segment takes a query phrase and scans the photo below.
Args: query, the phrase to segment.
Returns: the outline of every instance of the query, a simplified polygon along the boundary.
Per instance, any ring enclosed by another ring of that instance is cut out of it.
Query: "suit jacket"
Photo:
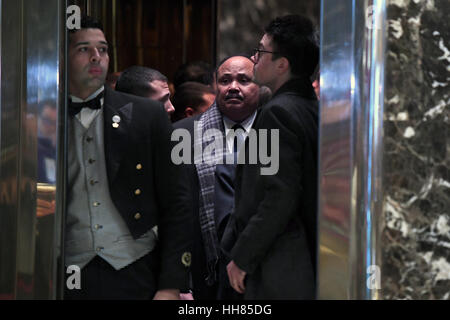
[[[105,87],[104,114],[104,139],[106,164],[111,198],[128,227],[133,237],[137,238],[154,227],[158,225],[158,249],[160,260],[160,266],[158,284],[158,289],[165,289],[174,288],[185,289],[188,284],[188,269],[190,262],[191,234],[186,226],[192,223],[191,214],[192,206],[189,187],[185,182],[185,173],[182,167],[175,166],[171,160],[171,153],[172,147],[171,138],[172,128],[162,104],[148,99],[117,92]],[[116,114],[121,120],[117,129],[113,127],[113,118]]]
[[[260,170],[264,165],[238,165],[236,174],[235,211],[229,221],[221,244],[223,249],[238,266],[248,273],[246,298],[259,299],[289,299],[314,298],[315,284],[314,276],[316,253],[317,160],[318,120],[318,108],[317,101],[310,82],[306,80],[298,79],[286,82],[274,95],[272,99],[262,109],[254,125],[254,129],[279,129],[279,171],[274,175],[261,175]]]
[[[217,290],[216,286],[207,286],[205,279],[208,275],[206,255],[202,238],[202,233],[200,225],[199,210],[200,205],[199,200],[200,186],[196,168],[196,166],[192,164],[193,165],[184,165],[187,171],[189,184],[191,189],[192,213],[193,225],[192,230],[193,234],[192,259],[191,272],[194,291],[194,298],[200,300],[215,299],[216,291]],[[193,139],[194,135],[194,122],[200,120],[201,114],[178,121],[173,125],[175,129],[184,129],[188,130],[192,138],[191,145],[191,155],[194,151],[194,143]]]

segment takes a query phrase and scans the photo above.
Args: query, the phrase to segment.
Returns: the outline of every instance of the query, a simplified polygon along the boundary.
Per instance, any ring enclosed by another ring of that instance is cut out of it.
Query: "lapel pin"
[[[115,129],[119,128],[119,124],[121,120],[120,116],[116,115],[112,118],[113,123],[112,125]]]

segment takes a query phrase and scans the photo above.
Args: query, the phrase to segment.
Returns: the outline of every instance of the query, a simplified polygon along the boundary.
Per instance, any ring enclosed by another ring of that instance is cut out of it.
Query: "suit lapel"
[[[104,131],[105,153],[106,165],[108,174],[108,178],[110,185],[114,181],[123,158],[127,152],[129,137],[129,133],[133,104],[131,102],[121,106],[117,104],[117,100],[113,98],[114,94],[111,90],[105,90],[104,115]],[[113,124],[119,120],[118,126],[114,127]],[[116,121],[112,121],[114,117]]]

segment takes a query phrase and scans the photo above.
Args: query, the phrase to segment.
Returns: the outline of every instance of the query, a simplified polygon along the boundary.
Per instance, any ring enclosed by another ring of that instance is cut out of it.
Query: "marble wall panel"
[[[449,26],[450,0],[388,0],[388,50],[386,58],[386,75],[384,128],[384,220],[381,233],[382,263],[382,298],[387,299],[450,299],[450,178],[449,174],[450,162],[449,118],[450,114],[450,30]]]

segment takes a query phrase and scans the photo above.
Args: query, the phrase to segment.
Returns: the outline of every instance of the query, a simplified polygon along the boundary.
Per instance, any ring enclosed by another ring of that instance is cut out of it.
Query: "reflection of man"
[[[190,201],[182,196],[183,184],[180,169],[172,164],[170,156],[171,125],[161,103],[113,91],[104,85],[109,62],[108,47],[100,22],[86,16],[81,23],[82,29],[70,33],[68,54],[70,102],[68,128],[69,135],[68,166],[68,187],[65,250],[66,265],[78,265],[81,269],[81,290],[70,290],[66,288],[65,297],[72,299],[178,299],[180,290],[187,287],[187,268],[190,264],[189,240],[190,211]]]
[[[236,208],[227,226],[222,243],[224,249],[230,253],[232,260],[227,268],[231,284],[237,292],[245,293],[245,299],[314,299],[315,290],[314,269],[315,262],[317,166],[317,101],[309,79],[318,61],[318,50],[313,37],[314,30],[311,21],[297,16],[288,16],[276,19],[270,23],[253,57],[256,83],[270,87],[274,97],[263,107],[254,125],[255,129],[279,130],[279,171],[274,175],[261,176],[261,164],[239,166],[237,171]]]
[[[123,71],[116,84],[116,91],[118,91],[155,100],[163,103],[166,111],[170,116],[175,110],[170,99],[170,94],[167,77],[162,74],[158,71],[150,68],[139,66],[132,66]]]
[[[241,297],[234,292],[230,286],[225,270],[226,262],[219,249],[219,243],[234,203],[234,185],[235,165],[226,165],[204,162],[191,166],[191,180],[193,187],[195,227],[192,273],[194,299],[240,299]],[[216,102],[203,114],[188,118],[176,123],[174,127],[188,129],[194,138],[194,128],[203,132],[212,129],[218,129],[224,135],[223,150],[216,150],[216,157],[222,159],[223,156],[237,152],[237,144],[231,131],[240,128],[236,133],[243,135],[237,138],[243,141],[251,128],[255,118],[259,100],[259,87],[252,81],[253,73],[253,63],[249,58],[241,56],[233,56],[223,61],[217,68],[217,83],[218,91]],[[192,142],[203,145],[203,150],[209,142],[208,138]]]
[[[56,183],[56,140],[57,108],[50,102],[46,102],[41,104],[40,116],[38,120],[38,182],[45,183],[49,183],[53,184]]]

